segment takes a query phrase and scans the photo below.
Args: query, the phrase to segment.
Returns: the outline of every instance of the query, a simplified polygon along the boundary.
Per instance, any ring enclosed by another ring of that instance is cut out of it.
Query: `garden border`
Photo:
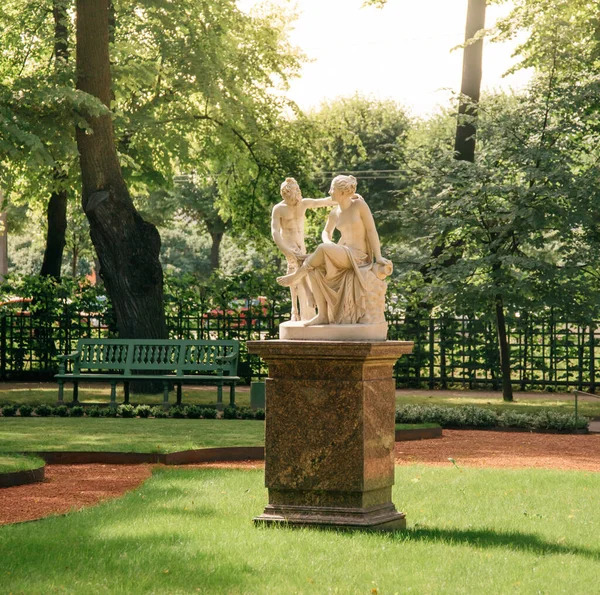
[[[36,469],[32,469],[12,472],[0,473],[0,488],[6,488],[35,483],[44,481],[45,475],[45,465]]]
[[[162,453],[111,452],[93,451],[46,451],[22,454],[35,454],[45,460],[47,464],[92,464],[96,463],[103,464],[143,464],[143,463],[172,465],[227,461],[264,460],[264,447],[233,447],[211,448]]]
[[[432,439],[441,438],[443,434],[442,433],[443,428],[440,426],[436,427],[407,429],[395,429],[395,442],[415,440]]]

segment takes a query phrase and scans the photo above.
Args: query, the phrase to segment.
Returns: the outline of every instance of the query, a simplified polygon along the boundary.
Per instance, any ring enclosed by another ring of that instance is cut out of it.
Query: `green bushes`
[[[152,413],[153,417],[159,419],[168,417],[168,413],[160,406],[154,406],[152,409]]]
[[[138,405],[135,409],[135,414],[137,417],[144,418],[148,418],[152,413],[152,407],[151,407],[147,405]]]
[[[37,406],[36,406],[34,410],[34,412],[37,416],[41,417],[45,417],[50,416],[53,414],[53,409],[52,407],[45,404],[41,404]]]
[[[17,411],[17,406],[15,405],[5,405],[2,409],[2,415],[5,417],[12,417],[16,415]]]
[[[135,409],[133,405],[129,404],[123,404],[117,407],[117,414],[123,418],[134,418],[135,416]]]
[[[19,414],[23,417],[31,417],[31,415],[33,411],[33,407],[30,406],[26,404],[19,406]]]
[[[67,417],[68,415],[68,409],[65,405],[61,405],[54,408],[54,415],[58,416],[59,417]]]
[[[75,405],[69,409],[69,416],[72,417],[83,417],[84,415],[84,407]]]
[[[405,405],[396,409],[396,423],[435,423],[447,428],[454,428],[467,427],[474,428],[497,427],[566,432],[587,429],[589,422],[587,418],[580,417],[576,419],[574,415],[544,411],[533,413],[520,413],[512,411],[497,413],[492,410],[474,406],[449,407],[435,406]]]
[[[100,407],[96,405],[89,407],[84,407],[80,405],[62,405],[54,407],[43,404],[34,408],[29,405],[16,405],[8,404],[0,407],[0,411],[4,417],[14,417],[18,413],[23,417],[31,417],[32,413],[40,417],[56,416],[61,417],[83,417],[98,418],[102,417],[115,418],[148,418],[152,417],[156,418],[193,419],[217,419],[219,415],[217,409],[212,406],[189,405],[184,407],[180,406],[174,406],[165,411],[162,406],[158,406],[122,404],[117,407]],[[229,419],[252,419],[265,420],[264,410],[259,410],[255,412],[249,408],[227,408],[227,412],[222,417]]]

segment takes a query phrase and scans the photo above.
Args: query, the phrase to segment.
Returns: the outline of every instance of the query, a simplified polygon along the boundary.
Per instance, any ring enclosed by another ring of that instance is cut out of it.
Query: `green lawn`
[[[7,454],[0,454],[0,473],[5,473],[23,471],[37,469],[44,466],[44,461],[38,457],[29,455]]]
[[[252,420],[199,420],[177,419],[125,419],[97,418],[0,418],[0,452],[78,451],[147,452],[168,452],[211,447],[244,446],[259,446],[264,444],[264,422]]]
[[[546,410],[555,412],[574,414],[574,398],[572,394],[556,393],[550,396],[545,393],[538,394],[542,398],[528,399],[517,399],[511,403],[505,403],[499,392],[497,397],[485,398],[471,396],[467,390],[459,396],[450,396],[442,391],[438,392],[434,391],[423,391],[415,394],[397,394],[396,401],[397,406],[410,404],[419,405],[438,405],[452,407],[468,405],[474,405],[478,407],[493,409],[499,413],[509,410],[525,413]],[[579,399],[578,407],[579,415],[590,417],[600,417],[600,399],[585,401]]]
[[[26,387],[20,388],[12,384],[10,389],[3,389],[0,383],[0,404],[28,404],[34,406],[39,404],[56,405],[58,400],[58,390],[56,384],[51,383],[33,388]],[[184,387],[182,400],[183,404],[195,404],[202,405],[213,404],[217,402],[217,389],[212,387]],[[84,404],[95,405],[108,404],[110,400],[110,387],[100,384],[96,386],[79,388],[79,401]],[[163,394],[154,394],[130,395],[130,401],[135,404],[145,404],[154,405],[163,403]],[[241,406],[250,406],[250,396],[249,389],[245,388],[236,391],[236,405]],[[66,404],[72,402],[72,389],[68,384],[64,392],[64,400]],[[227,386],[223,388],[223,400],[224,404],[229,404],[229,391]],[[124,398],[121,385],[117,391],[117,402],[122,403]],[[176,392],[172,391],[170,395],[170,403],[174,404],[176,400]]]
[[[150,593],[289,594],[303,593],[378,594],[409,593],[523,594],[596,593],[600,552],[600,516],[596,496],[600,490],[600,474],[576,472],[486,470],[411,466],[397,468],[395,499],[398,509],[407,512],[409,530],[394,534],[343,533],[254,527],[250,519],[261,513],[266,502],[262,471],[202,469],[194,470],[160,468],[146,484],[121,499],[78,512],[33,523],[0,527],[0,582],[3,592],[37,594],[56,593]]]

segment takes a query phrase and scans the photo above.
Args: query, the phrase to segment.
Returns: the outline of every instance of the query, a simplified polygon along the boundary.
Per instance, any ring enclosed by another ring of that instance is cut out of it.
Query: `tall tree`
[[[456,159],[473,162],[475,158],[475,150],[477,105],[479,101],[482,75],[483,37],[475,37],[484,31],[485,26],[486,4],[487,0],[468,0],[468,4],[465,31],[465,45],[464,49],[461,88],[461,94],[455,140]]]
[[[91,237],[100,262],[102,277],[114,307],[119,334],[123,337],[166,338],[167,334],[163,305],[163,277],[159,260],[160,238],[155,227],[143,220],[135,208],[122,174],[114,139],[113,125],[110,113],[87,116],[88,129],[78,128],[76,134],[82,177],[82,204],[89,221]],[[109,49],[109,16],[110,0],[77,0],[77,25],[76,44],[77,89],[97,98],[108,108],[111,100],[111,83]]]
[[[59,184],[52,192],[47,205],[47,227],[46,244],[42,266],[40,272],[41,276],[49,276],[59,279],[61,274],[61,269],[64,249],[66,244],[67,214],[68,191],[65,186]],[[54,25],[54,70],[59,73],[65,69],[69,56],[68,5],[67,0],[53,0],[52,10]],[[53,177],[58,181],[64,180],[67,175],[58,165],[54,168]]]

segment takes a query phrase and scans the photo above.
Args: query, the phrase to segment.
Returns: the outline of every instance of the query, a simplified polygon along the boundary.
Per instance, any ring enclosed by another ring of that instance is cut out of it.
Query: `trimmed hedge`
[[[478,428],[500,427],[505,428],[516,428],[532,430],[544,430],[564,432],[571,432],[577,430],[587,430],[589,423],[589,419],[584,417],[575,418],[572,414],[559,413],[544,411],[528,413],[521,413],[513,411],[498,413],[493,410],[474,406],[445,407],[439,406],[406,405],[396,408],[396,423],[405,423],[409,424],[422,423],[436,423],[445,428],[459,428],[463,427]]]
[[[93,406],[85,408],[80,405],[67,406],[63,405],[54,407],[46,405],[39,405],[34,409],[28,405],[6,405],[0,409],[3,416],[8,417],[14,417],[18,413],[23,417],[30,417],[32,412],[41,417],[53,416],[64,417],[85,417],[97,418],[102,417],[117,418],[147,418],[152,417],[156,418],[195,419],[217,419],[219,415],[217,409],[212,406],[200,406],[194,405],[184,406],[174,406],[166,411],[160,406],[139,405],[135,407],[130,404],[122,404],[115,408]],[[227,407],[222,416],[225,419],[248,419],[265,420],[265,409],[253,410],[247,407],[235,408]]]

